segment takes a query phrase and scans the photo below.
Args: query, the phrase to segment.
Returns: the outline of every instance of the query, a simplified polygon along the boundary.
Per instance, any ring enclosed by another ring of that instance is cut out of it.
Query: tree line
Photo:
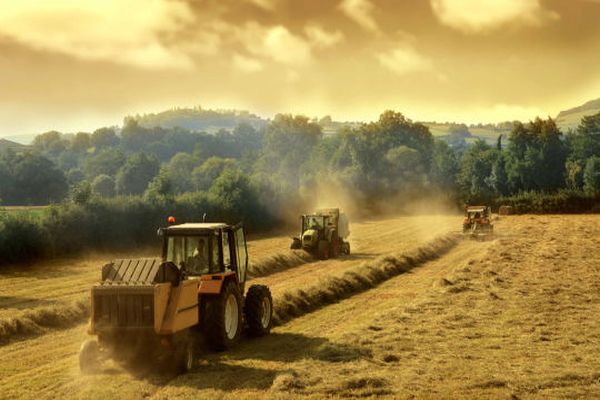
[[[348,192],[366,204],[400,197],[433,192],[440,193],[455,202],[490,202],[494,199],[528,192],[549,193],[566,190],[594,193],[600,189],[600,114],[584,117],[576,130],[563,134],[552,119],[537,119],[526,124],[515,122],[503,146],[501,135],[495,147],[479,141],[465,148],[433,137],[425,125],[413,122],[396,112],[385,111],[376,122],[343,128],[335,135],[324,135],[320,125],[303,116],[278,115],[261,129],[243,122],[230,130],[222,129],[213,134],[177,128],[145,128],[133,118],[128,118],[121,129],[101,128],[92,133],[63,134],[53,131],[36,136],[30,150],[18,153],[8,150],[0,153],[0,205],[39,205],[69,201],[82,204],[93,198],[107,199],[122,196],[141,196],[148,201],[164,201],[186,193],[202,192],[227,199],[227,189],[245,188],[245,194],[274,212],[303,202],[323,185],[329,185]]]

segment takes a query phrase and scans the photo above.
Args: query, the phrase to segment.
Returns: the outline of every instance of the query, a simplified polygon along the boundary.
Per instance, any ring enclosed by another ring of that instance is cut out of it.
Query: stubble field
[[[11,267],[0,274],[0,398],[221,398],[225,399],[386,397],[397,398],[600,398],[600,325],[597,321],[600,307],[600,216],[510,216],[497,220],[494,240],[482,241],[463,239],[457,233],[462,219],[458,216],[399,217],[352,224],[353,255],[336,260],[314,261],[299,252],[287,250],[290,237],[280,236],[252,241],[249,246],[255,281],[271,286],[278,325],[267,338],[246,339],[230,353],[203,353],[191,373],[180,376],[159,375],[150,368],[133,368],[109,362],[97,374],[81,375],[77,362],[78,347],[85,338],[86,293],[98,277],[100,267],[109,255],[93,255],[84,259],[56,261],[25,270]],[[65,310],[80,310],[61,319]],[[152,250],[134,255],[152,256]]]

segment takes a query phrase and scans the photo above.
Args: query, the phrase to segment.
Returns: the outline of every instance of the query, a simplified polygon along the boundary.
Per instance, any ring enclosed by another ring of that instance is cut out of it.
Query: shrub
[[[12,215],[4,213],[0,213],[0,265],[16,262],[27,262],[47,254],[49,248],[48,237],[39,223],[35,222],[32,217],[25,215]]]
[[[531,213],[539,214],[548,213],[564,214],[575,213],[597,212],[600,201],[600,194],[595,194],[572,190],[562,190],[555,193],[526,192],[522,192],[516,195],[497,198],[493,203],[496,208],[502,205],[508,205],[512,207],[515,214]]]

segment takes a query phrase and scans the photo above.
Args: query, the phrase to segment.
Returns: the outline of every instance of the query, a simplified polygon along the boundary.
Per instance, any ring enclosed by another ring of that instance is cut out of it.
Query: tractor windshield
[[[167,240],[167,248],[165,261],[169,261],[180,267],[184,267],[187,274],[191,275],[198,275],[210,273],[216,268],[218,257],[218,248],[216,242],[216,236],[207,235],[198,236],[170,236]]]
[[[306,216],[304,220],[304,225],[303,230],[314,229],[322,229],[324,226],[324,217],[322,216]]]

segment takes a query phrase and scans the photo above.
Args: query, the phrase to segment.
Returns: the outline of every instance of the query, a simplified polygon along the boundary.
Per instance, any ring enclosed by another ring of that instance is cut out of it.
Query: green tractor
[[[350,243],[346,240],[350,233],[348,220],[345,214],[340,212],[339,208],[330,208],[318,210],[313,214],[301,215],[301,233],[300,237],[294,237],[291,245],[291,249],[302,249],[310,253],[314,256],[320,259],[336,258],[340,254],[350,254]]]

